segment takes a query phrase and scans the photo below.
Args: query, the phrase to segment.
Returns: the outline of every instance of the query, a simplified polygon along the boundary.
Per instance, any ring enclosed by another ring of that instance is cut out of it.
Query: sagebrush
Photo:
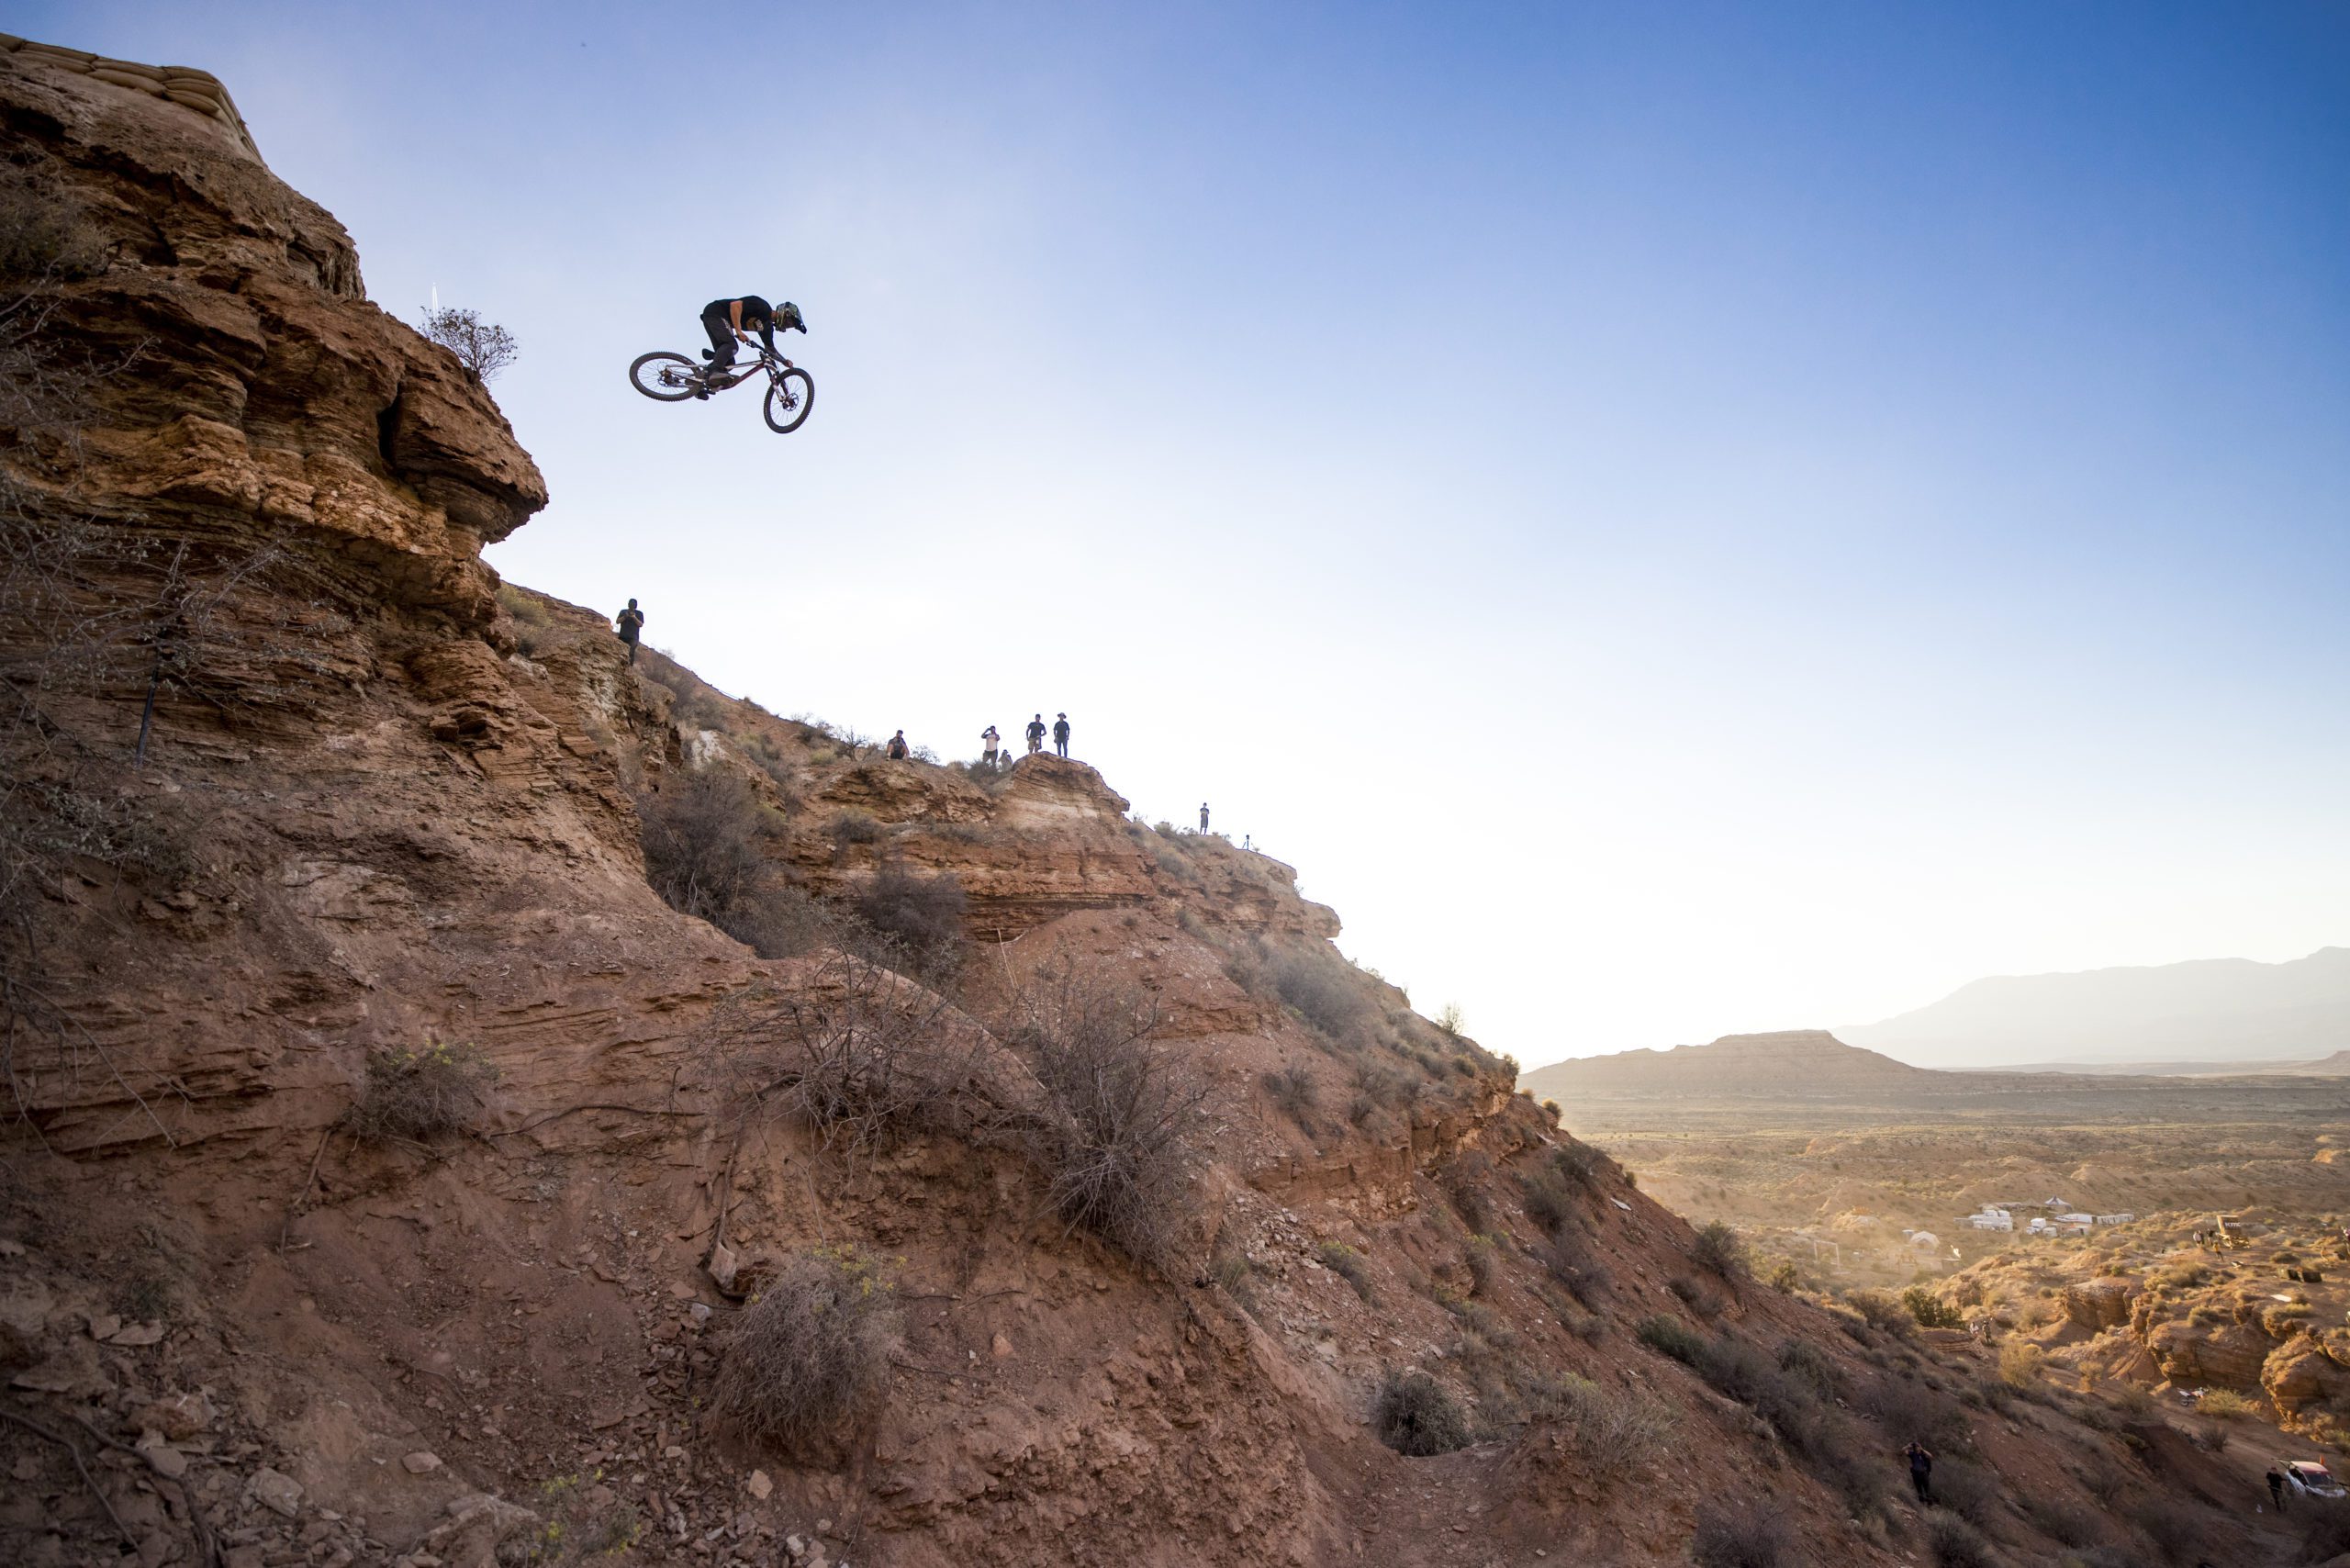
[[[361,1137],[402,1139],[420,1142],[464,1128],[486,1105],[497,1071],[474,1045],[431,1043],[411,1049],[379,1050],[370,1055],[364,1083],[357,1099],[345,1114],[343,1124]]]
[[[1452,1451],[1467,1445],[1472,1437],[1469,1418],[1460,1405],[1443,1385],[1423,1372],[1389,1372],[1382,1384],[1374,1407],[1373,1427],[1382,1443],[1406,1457],[1428,1457]]]
[[[796,1457],[815,1457],[837,1450],[876,1419],[888,1394],[890,1366],[902,1342],[902,1324],[892,1289],[869,1259],[847,1249],[818,1249],[791,1258],[743,1312],[725,1336],[711,1388],[711,1414],[722,1426]]]

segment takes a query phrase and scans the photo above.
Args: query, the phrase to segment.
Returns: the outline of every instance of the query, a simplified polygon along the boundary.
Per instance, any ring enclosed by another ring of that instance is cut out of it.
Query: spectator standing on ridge
[[[2272,1497],[2272,1504],[2280,1513],[2283,1509],[2284,1477],[2273,1464],[2266,1473],[2266,1480]]]
[[[1200,830],[1203,833],[1208,832],[1210,820],[1210,811],[1208,803],[1203,802],[1200,811]]]
[[[991,767],[996,764],[999,756],[1000,736],[996,728],[991,723],[979,734],[983,744],[983,761]]]
[[[641,632],[644,618],[636,599],[632,598],[625,608],[616,619],[619,638],[628,645],[628,662],[632,666],[636,659]]]
[[[1932,1503],[1930,1486],[1930,1471],[1934,1456],[1920,1444],[1913,1440],[1903,1450],[1908,1461],[1911,1483],[1919,1503]]]
[[[1025,732],[1028,753],[1034,755],[1041,751],[1046,730],[1039,711],[1032,720]]]
[[[909,748],[901,728],[895,733],[887,746],[886,756],[892,760],[906,760],[909,756]]]
[[[1058,714],[1052,731],[1058,754],[1063,757],[1068,757],[1070,728],[1066,712]]]

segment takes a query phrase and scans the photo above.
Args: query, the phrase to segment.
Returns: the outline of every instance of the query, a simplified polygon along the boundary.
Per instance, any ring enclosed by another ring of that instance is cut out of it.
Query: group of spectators
[[[1047,727],[1040,712],[1033,717],[1025,731],[1028,755],[1040,753],[1047,734],[1053,740],[1058,756],[1069,757],[1071,729],[1066,711],[1058,713],[1054,723]],[[1002,745],[999,731],[991,723],[980,734],[983,763],[991,767],[1009,756],[1009,748]],[[896,732],[886,748],[886,756],[891,760],[905,760],[911,756],[911,750],[901,728]]]
[[[1048,726],[1037,711],[1024,730],[1028,755],[1039,754],[1048,734],[1059,757],[1069,757],[1071,729],[1066,711],[1057,713],[1056,721]],[[616,618],[618,637],[628,645],[630,663],[634,663],[644,618],[636,599],[631,599],[626,609]],[[999,730],[991,723],[980,733],[983,762],[991,767],[1009,756],[1009,748],[1002,745]],[[885,754],[890,760],[907,760],[911,756],[911,748],[902,729],[898,729],[887,745]],[[1200,830],[1204,833],[1209,828],[1210,808],[1203,801],[1199,814]]]
[[[1025,728],[1026,749],[1029,756],[1039,753],[1048,734],[1053,741],[1058,756],[1068,757],[1071,728],[1066,712],[1058,713],[1056,722],[1048,727],[1038,712]],[[991,724],[980,733],[983,763],[992,766],[1009,754],[1009,748],[1002,745],[1000,734],[995,726]]]

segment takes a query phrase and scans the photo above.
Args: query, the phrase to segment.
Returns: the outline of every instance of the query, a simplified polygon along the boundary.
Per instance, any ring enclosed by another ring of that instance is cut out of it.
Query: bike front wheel
[[[790,433],[804,422],[812,408],[813,397],[812,380],[806,372],[796,367],[775,377],[766,396],[763,411],[766,422],[776,433]]]
[[[692,398],[696,389],[696,364],[683,355],[672,353],[655,352],[640,356],[630,365],[630,383],[644,396],[662,401],[678,401]]]

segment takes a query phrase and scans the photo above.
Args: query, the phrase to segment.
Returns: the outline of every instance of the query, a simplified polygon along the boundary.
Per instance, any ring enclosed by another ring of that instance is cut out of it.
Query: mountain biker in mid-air
[[[711,362],[693,395],[705,400],[710,395],[710,383],[721,375],[734,363],[736,342],[749,342],[745,328],[756,329],[767,352],[775,353],[774,333],[778,329],[797,330],[805,335],[806,328],[798,306],[789,301],[775,307],[760,297],[754,295],[711,301],[700,315],[712,346],[706,356]],[[787,359],[782,362],[788,369],[791,363]]]

